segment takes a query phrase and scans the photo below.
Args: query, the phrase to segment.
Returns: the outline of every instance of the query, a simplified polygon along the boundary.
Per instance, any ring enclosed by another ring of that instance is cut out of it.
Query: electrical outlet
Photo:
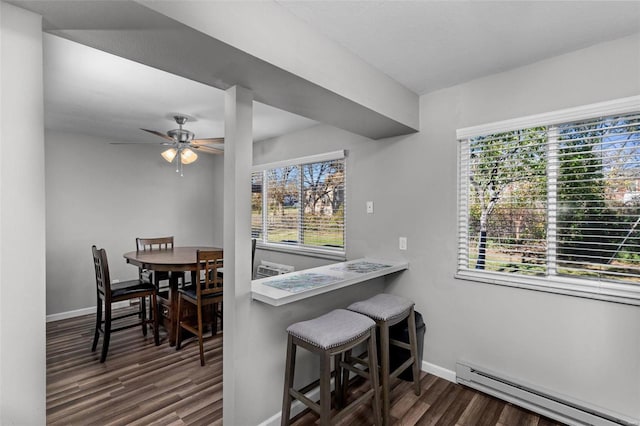
[[[405,237],[400,237],[399,240],[399,249],[402,250],[407,250],[407,238]]]
[[[373,214],[374,210],[373,201],[367,201],[366,204],[366,208],[367,214]]]

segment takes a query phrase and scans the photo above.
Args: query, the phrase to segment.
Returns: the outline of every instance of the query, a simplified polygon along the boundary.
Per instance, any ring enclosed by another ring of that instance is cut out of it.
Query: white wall
[[[128,145],[111,145],[108,140],[75,134],[46,131],[46,161],[47,315],[56,314],[95,306],[95,280],[90,250],[92,244],[105,248],[108,254],[111,278],[123,280],[137,277],[137,268],[126,263],[121,254],[135,249],[135,238],[174,235],[176,245],[222,245],[222,197],[216,197],[216,188],[222,191],[222,157],[202,153],[196,162],[185,167],[183,178],[175,172],[175,167],[161,159],[162,146]]]
[[[399,184],[404,196],[403,208],[396,211],[401,228],[413,228],[414,238],[409,244],[411,271],[400,276],[390,287],[391,291],[416,298],[417,310],[424,312],[427,325],[425,360],[453,371],[456,360],[466,360],[589,403],[640,419],[640,308],[623,305],[453,279],[456,263],[456,128],[640,94],[640,35],[607,43],[426,95],[421,98],[421,132],[419,136],[405,138],[389,158],[388,165],[401,176]]]
[[[0,267],[0,425],[45,425],[45,214],[44,156],[42,78],[42,42],[40,17],[0,1]]]
[[[453,279],[456,266],[456,182],[457,146],[454,130],[462,127],[639,94],[640,90],[640,35],[603,44],[521,68],[422,96],[421,101],[421,132],[417,135],[374,141],[327,126],[320,126],[255,145],[254,160],[255,164],[340,149],[347,149],[347,230],[348,258],[372,255],[392,258],[403,257],[409,261],[410,269],[387,279],[382,289],[412,298],[427,323],[424,361],[453,372],[457,360],[466,360],[626,416],[640,418],[640,308],[630,306]],[[284,353],[283,329],[291,321],[302,316],[304,307],[293,304],[288,312],[259,305],[252,320],[258,336],[267,328],[273,341],[262,342],[272,355],[264,355],[259,370],[281,365]],[[254,389],[239,406],[250,406],[254,393],[274,391],[282,383],[282,378],[262,374],[263,381],[245,385]],[[308,316],[367,294],[342,295],[335,292],[314,306],[308,301]],[[294,264],[301,263],[300,257],[259,250],[257,257]],[[408,251],[398,251],[398,236],[408,236]],[[374,200],[375,214],[365,214],[366,200]],[[273,413],[280,408],[276,397],[267,399]],[[253,404],[256,414],[269,411]],[[304,260],[302,263],[320,263],[324,260]]]

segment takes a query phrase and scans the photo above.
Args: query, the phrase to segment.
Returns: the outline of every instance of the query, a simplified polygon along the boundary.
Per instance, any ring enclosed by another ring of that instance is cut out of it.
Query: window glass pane
[[[534,275],[546,275],[547,227],[546,128],[538,127],[477,137],[470,140],[468,163],[465,167],[468,171],[467,182],[469,189],[466,204],[468,208],[467,228],[468,242],[468,268]]]
[[[298,166],[291,166],[273,169],[266,171],[267,177],[267,218],[266,230],[267,242],[288,243],[297,243],[299,239],[300,215],[300,205],[299,201],[300,191],[300,175]]]
[[[635,114],[559,125],[559,140],[558,217],[558,273],[586,278],[594,278],[627,282],[640,283],[640,117]]]
[[[344,160],[330,161],[302,165],[302,190],[303,212],[302,243],[306,245],[344,248]]]
[[[345,192],[345,163],[344,158],[309,163],[295,164],[252,173],[252,237],[260,240],[262,244],[276,243],[303,248],[319,248],[329,251],[342,254],[345,248],[345,211],[346,207]]]

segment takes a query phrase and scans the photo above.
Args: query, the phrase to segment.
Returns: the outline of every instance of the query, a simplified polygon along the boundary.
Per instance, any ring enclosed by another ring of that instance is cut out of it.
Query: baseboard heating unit
[[[473,388],[485,393],[561,422],[571,425],[618,426],[640,426],[640,421],[617,414],[598,407],[591,407],[585,402],[575,401],[568,397],[557,395],[548,390],[543,390],[539,388],[471,364],[459,361],[456,365],[456,381],[460,384]]]

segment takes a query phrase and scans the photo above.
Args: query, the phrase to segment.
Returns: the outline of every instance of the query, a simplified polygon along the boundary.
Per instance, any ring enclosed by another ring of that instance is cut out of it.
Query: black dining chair
[[[147,336],[147,324],[153,327],[155,345],[159,345],[158,320],[156,302],[156,290],[154,284],[137,279],[111,284],[107,255],[105,249],[99,249],[93,244],[92,250],[96,281],[97,308],[95,329],[92,347],[92,353],[96,350],[100,334],[104,335],[103,340],[100,362],[104,363],[107,356],[111,333],[135,327],[140,325],[144,336]],[[112,313],[112,303],[141,298],[140,310],[114,317]],[[116,328],[111,327],[113,322],[132,316],[140,316],[140,321],[127,323]],[[149,296],[152,304],[152,317],[147,320],[144,300]],[[103,317],[103,304],[104,306],[104,320]]]

